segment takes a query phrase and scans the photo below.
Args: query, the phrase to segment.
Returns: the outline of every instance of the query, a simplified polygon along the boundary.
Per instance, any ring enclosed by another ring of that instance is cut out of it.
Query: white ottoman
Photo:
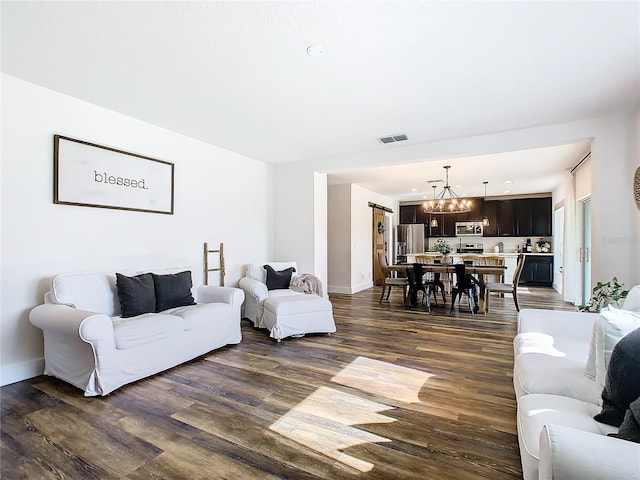
[[[270,332],[271,337],[278,340],[291,336],[301,336],[308,333],[332,333],[337,331],[332,313],[332,304],[328,299],[312,294],[303,294],[305,295],[286,296],[270,298],[265,301],[264,306],[263,324]]]

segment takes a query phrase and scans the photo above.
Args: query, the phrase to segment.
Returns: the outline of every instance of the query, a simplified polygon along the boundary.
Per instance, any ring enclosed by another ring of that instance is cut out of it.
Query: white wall
[[[369,206],[369,202],[392,209],[394,205],[393,200],[356,185],[352,185],[351,192],[351,242],[352,246],[351,257],[351,285],[353,293],[373,287],[373,209]]]
[[[328,187],[328,292],[351,294],[351,217],[350,211],[351,199],[351,184],[342,184],[340,185],[332,185]]]
[[[296,261],[299,269],[300,273],[312,273],[318,276],[324,285],[327,285],[327,177],[305,164],[289,163],[274,166],[274,253],[272,261]]]
[[[369,202],[392,209],[397,209],[397,203],[386,197],[353,184],[329,186],[329,246],[328,250],[329,274],[329,291],[335,293],[355,293],[373,286],[373,214]]]
[[[242,273],[242,265],[254,259],[271,258],[273,250],[273,188],[272,167],[263,163],[11,77],[2,74],[2,147],[1,318],[1,381],[3,385],[42,373],[42,333],[28,322],[28,311],[41,302],[51,276],[63,272],[182,266],[193,266],[195,283],[202,282],[203,242],[224,243],[228,285],[235,285]],[[60,134],[175,163],[175,215],[165,215],[53,204],[53,134]]]

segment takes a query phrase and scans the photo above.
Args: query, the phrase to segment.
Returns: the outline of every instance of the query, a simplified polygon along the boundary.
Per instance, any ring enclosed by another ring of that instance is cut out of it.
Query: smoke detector
[[[398,135],[393,135],[382,137],[378,139],[380,142],[384,144],[397,142],[404,141],[408,140],[408,136],[405,134],[396,134]]]

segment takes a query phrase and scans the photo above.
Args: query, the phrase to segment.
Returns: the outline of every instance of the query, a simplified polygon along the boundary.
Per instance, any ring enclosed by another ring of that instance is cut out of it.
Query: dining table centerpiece
[[[450,259],[449,254],[453,251],[453,247],[448,243],[444,240],[440,238],[436,240],[436,241],[432,247],[431,251],[438,252],[444,255],[443,263],[450,263]]]

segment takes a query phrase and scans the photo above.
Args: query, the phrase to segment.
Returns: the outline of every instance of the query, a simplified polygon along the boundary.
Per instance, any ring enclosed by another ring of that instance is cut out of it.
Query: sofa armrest
[[[583,431],[568,427],[550,424],[544,426],[540,435],[540,451],[539,480],[554,480],[571,479],[590,480],[613,479],[640,480],[640,444],[616,438]]]
[[[115,348],[113,325],[111,318],[104,314],[78,309],[64,305],[52,304],[44,304],[36,307],[29,313],[29,319],[32,324],[46,332],[52,332],[58,335],[67,335],[79,338],[95,347],[99,345]]]
[[[232,287],[225,287],[209,285],[201,285],[197,288],[196,295],[196,301],[199,303],[226,303],[236,307],[240,306],[244,300],[244,294],[242,290]]]
[[[593,326],[598,314],[596,313],[569,311],[538,309],[522,309],[518,315],[518,333],[525,333],[534,332],[547,334],[555,338],[570,338],[575,342],[581,342],[590,343],[593,330]]]
[[[250,295],[256,299],[258,304],[260,304],[268,298],[268,290],[266,284],[263,283],[250,277],[244,277],[239,280],[239,285],[244,291],[246,295]]]
[[[110,317],[104,314],[78,309],[64,305],[52,304],[44,304],[36,307],[30,312],[29,317],[30,322],[35,326],[43,330],[48,330],[71,335],[79,335],[86,341],[98,340],[106,338],[113,338],[113,325]]]
[[[636,285],[630,289],[628,294],[622,305],[622,308],[628,310],[640,310],[640,285]]]

